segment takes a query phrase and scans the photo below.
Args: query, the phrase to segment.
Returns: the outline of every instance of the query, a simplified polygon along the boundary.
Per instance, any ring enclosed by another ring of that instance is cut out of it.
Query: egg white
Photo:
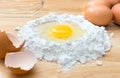
[[[37,32],[38,32],[40,37],[46,39],[44,40],[50,41],[61,42],[59,43],[64,42],[68,40],[69,41],[73,41],[83,36],[85,31],[80,28],[81,27],[76,24],[70,23],[62,23],[54,22],[51,22],[47,23],[41,24],[35,28]],[[67,38],[59,39],[54,37],[49,34],[50,31],[49,30],[52,26],[61,25],[62,24],[68,26],[72,29],[72,35],[71,36]]]

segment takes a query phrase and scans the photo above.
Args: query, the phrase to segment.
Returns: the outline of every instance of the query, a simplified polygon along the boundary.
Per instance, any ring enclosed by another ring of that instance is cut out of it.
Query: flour
[[[103,62],[101,61],[96,61],[96,65],[98,66],[102,66],[103,64]]]
[[[94,60],[98,58],[103,56],[109,49],[110,51],[111,46],[111,42],[107,32],[104,27],[101,26],[101,27],[93,25],[93,24],[88,21],[84,19],[84,17],[80,15],[62,14],[51,13],[49,14],[44,16],[40,18],[30,21],[19,31],[18,36],[20,40],[25,40],[26,42],[24,47],[26,48],[24,49],[31,50],[36,56],[36,57],[40,59],[41,60],[45,60],[53,62],[53,61],[58,63],[59,65],[60,63],[60,68],[62,71],[66,71],[70,69],[72,66],[78,62],[83,63],[85,63],[91,60]],[[87,31],[84,35],[84,36],[79,38],[72,42],[68,40],[64,43],[58,43],[54,41],[48,41],[41,37],[39,35],[35,29],[35,27],[39,26],[41,24],[47,23],[49,22],[53,22],[64,23],[71,22],[69,23],[74,23],[80,26],[81,28],[82,29]]]

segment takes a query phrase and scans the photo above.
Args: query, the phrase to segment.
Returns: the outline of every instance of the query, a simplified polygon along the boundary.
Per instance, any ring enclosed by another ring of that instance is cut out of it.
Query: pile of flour
[[[106,51],[110,50],[111,46],[111,42],[107,32],[104,27],[101,26],[101,27],[93,25],[93,24],[88,21],[84,19],[84,17],[80,15],[62,14],[51,13],[49,14],[44,16],[40,18],[30,21],[19,31],[18,36],[20,40],[25,40],[26,42],[24,48],[25,46],[25,49],[32,51],[36,56],[38,58],[41,60],[45,60],[53,62],[53,61],[58,63],[59,65],[60,63],[60,68],[62,71],[66,71],[70,69],[72,66],[78,62],[82,63],[86,63],[88,61],[97,59],[98,57],[102,57],[105,53]],[[79,38],[72,42],[71,41],[67,41],[64,43],[59,43],[52,41],[48,41],[41,37],[40,37],[38,33],[35,29],[35,27],[39,26],[41,24],[48,23],[50,22],[67,23],[74,23],[78,25],[82,29],[87,31],[84,35],[84,36]]]

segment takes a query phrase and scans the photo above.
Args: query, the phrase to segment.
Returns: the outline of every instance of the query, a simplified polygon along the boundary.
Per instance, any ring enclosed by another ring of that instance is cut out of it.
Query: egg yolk
[[[63,38],[67,38],[71,36],[72,34],[72,28],[71,30],[70,26],[66,25],[55,25],[57,26],[52,26],[54,27],[50,28],[49,34],[50,32],[50,35],[54,37],[59,39]]]

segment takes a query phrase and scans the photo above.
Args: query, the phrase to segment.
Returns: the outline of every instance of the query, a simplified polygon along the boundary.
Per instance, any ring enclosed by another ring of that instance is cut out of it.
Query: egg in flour
[[[19,31],[18,36],[20,40],[24,40],[26,41],[25,48],[26,49],[34,53],[37,58],[41,60],[51,61],[52,62],[54,61],[60,64],[60,69],[66,70],[69,69],[78,62],[83,63],[85,63],[91,60],[94,60],[98,58],[103,56],[106,52],[110,50],[111,46],[111,42],[107,32],[104,27],[100,27],[95,25],[91,23],[82,16],[81,15],[63,14],[50,13],[50,14],[44,16],[34,20],[29,21],[23,28]]]
[[[85,31],[80,28],[81,27],[76,24],[70,23],[63,23],[51,22],[49,23],[40,24],[40,25],[36,27],[36,29],[39,34],[39,36],[49,41],[64,42],[67,40],[72,41],[77,40],[75,39],[79,38],[83,36]]]

